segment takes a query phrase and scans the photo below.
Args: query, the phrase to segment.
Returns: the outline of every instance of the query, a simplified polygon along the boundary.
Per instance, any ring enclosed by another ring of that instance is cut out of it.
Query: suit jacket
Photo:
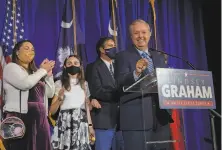
[[[152,128],[158,125],[165,125],[172,121],[171,115],[169,114],[167,110],[163,110],[159,109],[158,96],[157,94],[146,94],[143,99],[141,93],[122,93],[120,100],[120,130],[142,130],[146,129],[147,130]],[[133,72],[136,68],[136,63],[141,57],[139,53],[133,45],[128,50],[118,53],[115,63],[115,76],[119,85],[120,90],[124,86],[129,86],[136,82],[133,75]],[[165,60],[163,55],[153,51],[149,51],[151,55],[152,61],[153,59],[154,68],[162,68],[166,67]]]
[[[89,83],[90,83],[92,70],[93,66],[93,64],[96,62],[93,62],[88,64],[87,63],[85,75],[85,80]]]
[[[88,83],[89,87],[90,90],[91,82],[91,78],[92,70],[94,62],[93,62],[89,64],[87,64],[85,74],[85,79]],[[92,95],[90,95],[90,99],[93,99]]]
[[[98,100],[101,105],[102,109],[97,109],[93,108],[92,113],[92,120],[95,128],[105,129],[109,129],[113,128],[117,125],[118,121],[118,110],[119,96],[118,96],[116,83],[112,76],[111,75],[108,68],[103,61],[99,58],[94,63],[92,69],[91,77],[90,82],[90,90],[92,97]]]

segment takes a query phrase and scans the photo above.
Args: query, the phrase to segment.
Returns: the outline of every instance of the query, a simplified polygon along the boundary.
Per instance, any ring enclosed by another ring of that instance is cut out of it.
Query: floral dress
[[[76,108],[60,110],[56,125],[54,128],[54,132],[51,139],[52,140],[52,144],[53,150],[91,150],[89,138],[89,131],[88,127],[87,114],[85,109],[81,107],[80,108]],[[75,102],[75,96],[72,101]],[[64,102],[66,99],[65,97]]]

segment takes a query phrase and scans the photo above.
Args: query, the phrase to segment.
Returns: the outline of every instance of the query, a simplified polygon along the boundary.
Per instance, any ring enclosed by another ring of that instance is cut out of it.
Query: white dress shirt
[[[110,65],[112,65],[112,70],[114,74],[114,68],[113,64],[114,60],[112,60],[112,63],[108,62],[108,61],[101,58],[102,61],[104,62],[110,72]]]

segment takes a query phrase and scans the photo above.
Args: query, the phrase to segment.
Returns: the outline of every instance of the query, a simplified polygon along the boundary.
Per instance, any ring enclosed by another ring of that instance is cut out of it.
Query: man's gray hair
[[[141,19],[137,19],[135,20],[130,24],[129,29],[130,34],[131,34],[132,28],[132,26],[138,23],[142,23],[146,25],[147,25],[147,26],[150,32],[150,27],[148,23],[145,21]]]

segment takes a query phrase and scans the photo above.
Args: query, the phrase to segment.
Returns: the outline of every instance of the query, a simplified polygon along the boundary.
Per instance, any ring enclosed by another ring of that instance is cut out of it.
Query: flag
[[[172,111],[172,116],[171,114],[173,121],[175,122],[170,124],[171,134],[173,140],[177,140],[177,142],[173,143],[173,146],[174,150],[185,150],[184,137],[183,133],[183,129],[182,118],[180,113],[179,110],[175,109],[170,110]],[[150,20],[151,30],[153,27],[154,32],[151,34],[154,34],[151,39],[150,41],[150,45],[152,48],[161,49],[162,49],[158,32],[159,31],[156,31],[156,39],[155,36],[155,29],[157,30],[155,21],[156,22],[155,4],[155,0],[151,0],[149,1],[150,3],[151,15]],[[168,61],[167,62],[168,56],[164,54],[165,60],[166,65]]]
[[[176,109],[172,109],[172,117],[174,121],[174,123],[170,124],[171,131],[171,135],[173,140],[177,140],[178,142],[173,143],[173,146],[174,150],[185,150],[184,136],[183,123],[181,119],[182,118],[180,113],[179,110]]]
[[[12,51],[14,47],[14,43],[20,41],[24,39],[24,25],[23,18],[21,10],[21,2],[20,0],[16,0],[14,10],[13,7],[13,0],[7,0],[6,3],[6,8],[5,21],[3,27],[3,31],[1,37],[2,37],[0,41],[0,57],[1,61],[0,68],[0,79],[2,82],[2,72],[4,67],[7,63],[11,62],[11,57]],[[2,96],[1,98],[1,103],[0,101],[1,106],[3,105]],[[14,40],[14,36],[15,34],[15,38]]]
[[[183,127],[182,118],[179,110],[176,109],[172,109],[171,115],[173,120],[175,122],[170,124],[170,128],[171,132],[172,140],[177,140],[177,142],[173,143],[173,146],[174,150],[185,150],[184,136],[183,131]],[[160,40],[159,36],[158,31],[156,31],[156,40],[155,37],[155,31],[154,33],[155,27],[156,14],[155,11],[155,0],[149,0],[150,8],[149,6],[150,11],[148,19],[149,24],[151,29],[152,35],[152,36],[150,39],[149,46],[153,48],[162,49]],[[167,64],[168,55],[164,55],[165,59],[165,63]],[[157,28],[155,29],[157,30]]]
[[[6,64],[6,62],[4,56],[2,47],[0,45],[0,84],[2,85],[3,72],[3,68]],[[2,101],[0,96],[0,107],[2,103],[1,104]],[[1,92],[2,92],[0,89],[0,94],[1,96]]]
[[[73,53],[74,47],[74,39],[73,20],[72,1],[73,0],[65,0],[63,11],[62,19],[60,27],[60,31],[57,49],[56,54],[56,63],[54,71],[55,78],[57,78],[61,76],[63,64],[64,64],[64,60],[70,55],[75,54]],[[83,44],[85,39],[84,34],[83,35],[77,19],[76,20],[76,26],[77,44]]]
[[[109,19],[110,17],[109,21],[108,28],[109,33],[108,31],[109,36],[116,36],[118,35],[117,30],[118,30],[117,23],[117,14],[116,16],[117,12],[117,7],[116,0],[109,0]],[[113,17],[115,18],[115,23],[116,29],[114,29],[113,22],[114,22]],[[114,9],[113,7],[114,5]]]
[[[10,62],[11,61],[11,57],[12,51],[14,47],[14,43],[20,41],[24,39],[24,22],[22,17],[21,6],[21,2],[20,0],[16,0],[15,3],[15,8],[13,11],[13,0],[7,0],[6,9],[6,13],[5,20],[3,28],[1,43],[2,48],[3,52],[2,54],[4,54],[6,63]],[[15,34],[16,38],[14,40],[14,36]],[[14,30],[13,28],[15,28],[15,32]],[[14,16],[16,17],[13,17]]]
[[[119,12],[118,7],[117,0],[109,0],[109,18],[108,31],[108,35],[109,37],[113,37],[114,41],[115,39],[114,37],[116,36],[116,41],[115,41],[117,46],[117,50],[119,51],[120,49],[124,49],[125,47],[123,43],[123,38],[121,32],[120,20],[119,16]],[[115,23],[115,27],[114,28],[114,23]],[[113,19],[115,19],[115,22],[114,21]]]
[[[3,29],[0,41],[0,80],[1,86],[2,88],[3,70],[4,67],[7,63],[11,62],[11,56],[13,48],[15,43],[24,39],[24,23],[22,14],[21,9],[21,1],[19,0],[15,0],[15,4],[14,4],[13,3],[13,0],[7,0],[5,9],[6,7],[5,21],[3,27]],[[0,104],[1,108],[2,110],[3,107],[4,103],[3,100],[3,94],[2,89],[1,87],[0,94],[1,94],[0,99]],[[0,141],[0,148],[3,150],[5,149],[3,144],[1,140]],[[2,119],[2,115],[1,113],[0,116]],[[13,4],[14,5],[14,8],[13,10]]]

